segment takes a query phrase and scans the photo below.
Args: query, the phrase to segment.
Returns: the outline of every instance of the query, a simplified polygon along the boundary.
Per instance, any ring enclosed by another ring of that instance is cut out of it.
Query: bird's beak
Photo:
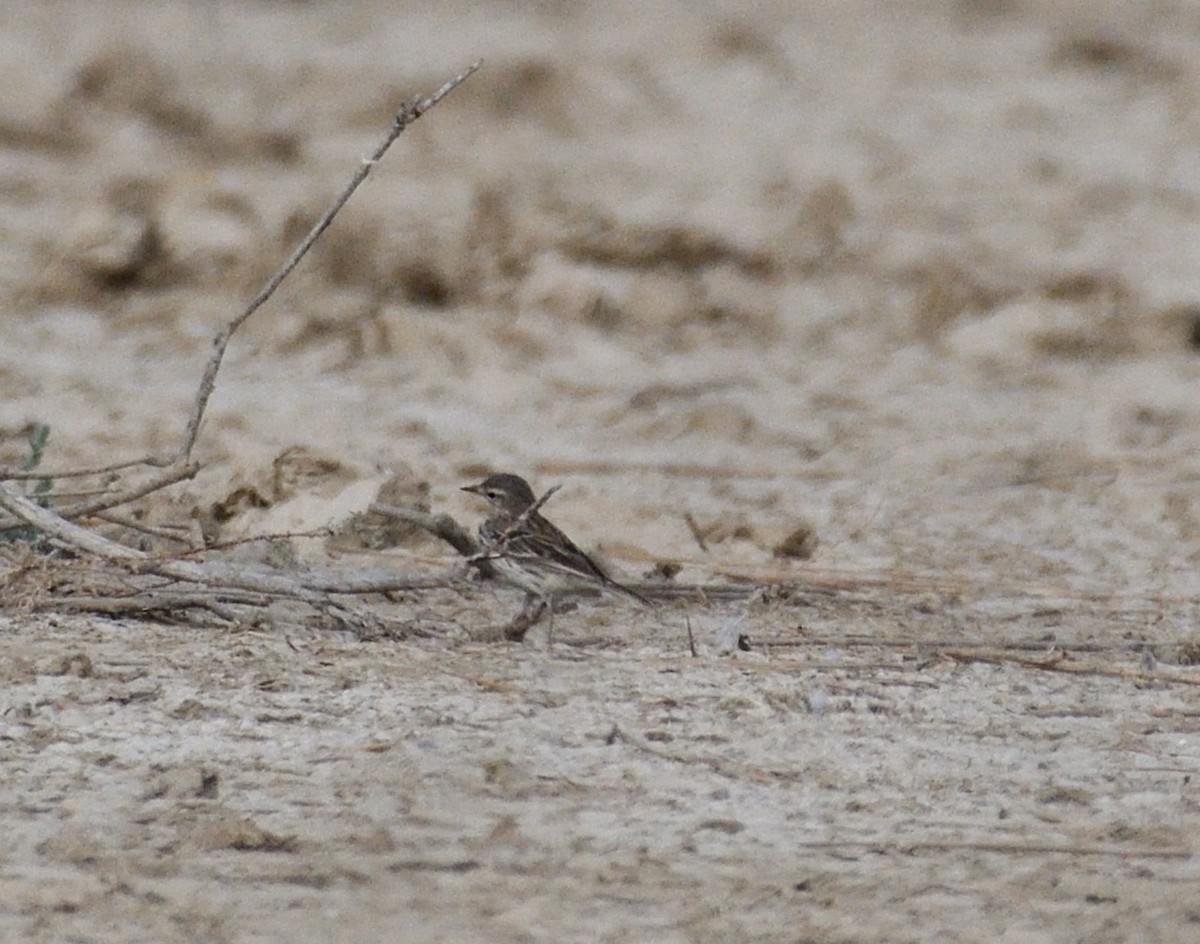
[[[463,491],[468,492],[474,494],[482,494],[482,486],[478,484],[475,485],[465,486],[460,489]]]

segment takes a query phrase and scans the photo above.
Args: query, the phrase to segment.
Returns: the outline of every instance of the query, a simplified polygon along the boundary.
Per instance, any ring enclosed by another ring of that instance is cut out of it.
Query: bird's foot
[[[526,600],[521,610],[504,629],[505,638],[510,641],[521,642],[529,630],[540,621],[547,611],[549,607],[548,601],[542,598],[530,596]]]

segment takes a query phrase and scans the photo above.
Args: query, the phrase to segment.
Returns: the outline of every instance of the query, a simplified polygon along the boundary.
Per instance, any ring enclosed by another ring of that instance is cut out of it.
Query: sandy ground
[[[234,340],[199,440],[200,475],[144,502],[145,522],[184,522],[209,541],[319,527],[359,509],[388,481],[467,522],[482,510],[457,489],[492,468],[563,486],[546,511],[628,580],[678,565],[680,582],[751,580],[773,588],[753,601],[585,604],[517,646],[488,640],[519,600],[489,586],[353,601],[392,629],[371,640],[280,615],[250,624],[126,621],[38,610],[12,589],[19,556],[6,555],[0,646],[0,939],[7,941],[637,941],[1194,941],[1200,938],[1199,632],[1200,480],[1200,11],[1190,2],[992,0],[712,3],[56,2],[7,0],[0,12],[0,465],[21,462],[32,423],[52,428],[44,465],[63,469],[170,451],[179,441],[212,336],[251,296],[377,142],[398,103],[483,56],[485,68],[403,136],[292,279]],[[293,552],[347,569],[441,567],[451,558],[430,540],[382,549],[310,540]]]

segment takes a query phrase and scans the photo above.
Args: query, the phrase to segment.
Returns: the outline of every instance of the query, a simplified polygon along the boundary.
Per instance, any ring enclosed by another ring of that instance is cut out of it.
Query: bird
[[[552,609],[555,598],[590,590],[606,591],[624,595],[643,604],[652,605],[646,597],[614,580],[563,532],[540,513],[540,503],[526,480],[512,473],[498,473],[461,490],[486,498],[492,513],[479,527],[480,559],[488,560],[501,580],[525,591],[526,603],[519,618],[533,614],[531,626],[548,606]]]

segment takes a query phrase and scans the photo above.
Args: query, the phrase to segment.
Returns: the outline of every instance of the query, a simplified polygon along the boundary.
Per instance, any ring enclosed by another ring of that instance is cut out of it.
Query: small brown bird
[[[502,580],[525,591],[527,595],[523,614],[536,606],[539,614],[558,597],[591,589],[621,593],[647,605],[651,602],[644,596],[612,579],[562,531],[540,514],[535,495],[527,482],[518,475],[503,473],[490,476],[480,483],[462,489],[489,500],[493,514],[480,525],[479,534],[482,551]]]

